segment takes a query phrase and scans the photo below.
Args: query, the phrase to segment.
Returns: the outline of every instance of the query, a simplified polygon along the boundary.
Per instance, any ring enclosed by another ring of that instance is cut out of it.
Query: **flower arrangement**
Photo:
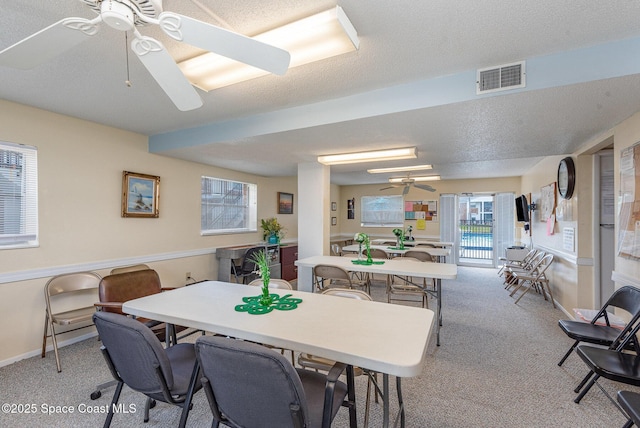
[[[392,231],[396,237],[397,239],[397,245],[398,249],[403,250],[405,249],[404,244],[405,237],[405,233],[403,229],[397,228]]]
[[[257,274],[261,277],[263,283],[262,287],[262,291],[260,299],[260,303],[265,306],[269,306],[272,302],[272,298],[270,295],[268,286],[270,281],[269,258],[266,250],[264,250],[253,254],[251,259],[256,265],[257,270],[253,272]]]
[[[413,227],[410,224],[407,229],[404,235],[409,237],[405,237],[405,240],[412,241],[415,239],[412,236],[412,231]]]
[[[370,253],[370,238],[367,234],[360,232],[359,232],[354,235],[354,241],[358,242],[359,244],[359,250],[358,255],[359,259],[360,259],[362,252],[362,246],[364,243],[365,247],[367,256],[367,262],[371,262],[372,260]]]
[[[357,242],[361,243],[370,242],[369,237],[367,234],[360,232],[359,232],[355,234],[353,239]]]
[[[277,218],[273,217],[266,219],[261,219],[261,227],[263,231],[263,240],[267,240],[271,236],[276,236],[278,243],[284,236],[284,227],[278,222]]]

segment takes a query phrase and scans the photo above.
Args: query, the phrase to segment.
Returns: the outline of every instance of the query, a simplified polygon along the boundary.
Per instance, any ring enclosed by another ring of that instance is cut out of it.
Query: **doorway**
[[[489,195],[461,194],[458,200],[458,229],[459,229],[457,246],[458,250],[458,263],[461,265],[480,266],[494,266],[494,195]]]
[[[615,284],[611,277],[614,269],[615,245],[615,203],[614,180],[614,163],[613,150],[601,150],[596,155],[596,177],[598,177],[599,185],[594,187],[596,194],[594,199],[599,202],[599,209],[596,213],[596,221],[598,225],[598,232],[597,236],[599,249],[599,256],[597,261],[599,285],[595,291],[595,307],[601,307],[614,292]]]

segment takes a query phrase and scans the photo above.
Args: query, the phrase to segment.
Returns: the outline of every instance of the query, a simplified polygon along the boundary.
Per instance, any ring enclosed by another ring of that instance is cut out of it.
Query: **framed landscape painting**
[[[156,176],[123,171],[122,190],[122,217],[140,217],[157,218],[159,215],[158,203],[159,205],[159,191],[160,177]]]
[[[278,214],[293,214],[293,194],[290,193],[278,192]]]

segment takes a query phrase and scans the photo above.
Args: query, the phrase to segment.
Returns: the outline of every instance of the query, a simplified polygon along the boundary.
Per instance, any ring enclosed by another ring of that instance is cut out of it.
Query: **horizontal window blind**
[[[253,232],[257,230],[257,184],[239,182],[203,176],[201,180],[201,234],[205,235],[227,233]]]
[[[38,245],[38,208],[37,185],[38,181],[37,170],[37,151],[35,147],[4,142],[0,142],[0,249],[13,248]]]
[[[402,194],[395,196],[363,196],[361,199],[361,227],[404,227],[404,204]]]

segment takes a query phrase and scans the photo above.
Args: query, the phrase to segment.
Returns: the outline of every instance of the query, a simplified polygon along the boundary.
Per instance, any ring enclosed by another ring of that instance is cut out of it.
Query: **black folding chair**
[[[624,286],[615,291],[594,317],[590,323],[570,320],[559,320],[558,325],[567,335],[575,341],[557,365],[561,366],[580,342],[584,342],[609,347],[615,343],[622,342],[640,319],[640,289],[629,286]],[[610,312],[616,309],[621,309],[629,313],[630,320],[624,329],[620,329],[612,326],[609,319]],[[629,344],[634,347],[637,346],[636,341],[633,337]]]
[[[574,391],[580,394],[573,401],[578,404],[589,390],[596,384],[612,403],[622,411],[619,405],[598,382],[599,377],[603,377],[610,380],[636,386],[640,386],[640,355],[636,352],[630,352],[626,350],[632,340],[635,341],[635,336],[640,328],[640,323],[637,324],[622,341],[616,342],[609,348],[603,348],[590,345],[577,345],[576,352],[589,368],[590,372],[581,383]]]

